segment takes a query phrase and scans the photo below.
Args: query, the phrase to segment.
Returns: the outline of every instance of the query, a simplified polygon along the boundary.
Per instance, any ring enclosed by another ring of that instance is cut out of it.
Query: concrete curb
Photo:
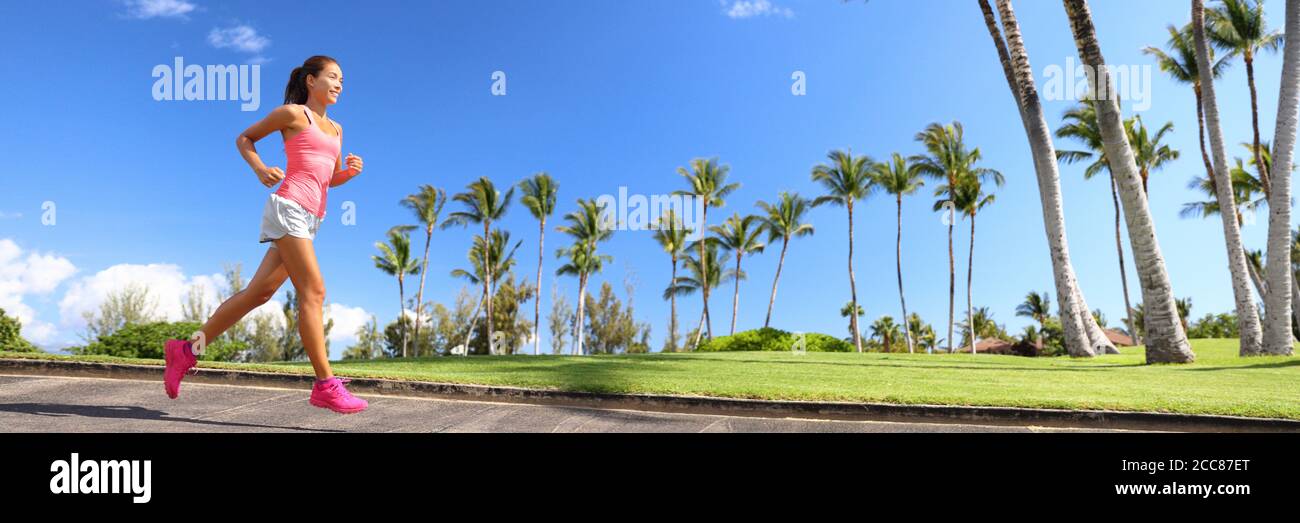
[[[1143,412],[995,407],[740,399],[699,396],[600,393],[352,377],[349,389],[355,393],[612,409],[736,416],[923,423],[957,423],[1008,426],[1030,426],[1193,432],[1300,432],[1300,420]],[[0,374],[109,378],[161,381],[162,366],[79,361],[0,358]],[[309,388],[313,376],[224,369],[199,368],[197,374],[186,378],[186,382],[281,388]]]

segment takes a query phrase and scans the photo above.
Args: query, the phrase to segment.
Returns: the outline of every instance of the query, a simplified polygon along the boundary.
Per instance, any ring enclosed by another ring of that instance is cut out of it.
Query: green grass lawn
[[[1125,348],[1122,354],[1083,359],[954,354],[926,354],[735,352],[587,356],[537,356],[459,357],[333,362],[333,367],[339,375],[618,393],[655,393],[750,398],[1097,409],[1214,414],[1300,419],[1300,357],[1237,357],[1237,340],[1192,340],[1198,362],[1187,365],[1144,365],[1142,348]],[[258,365],[204,362],[200,366],[300,373],[311,373],[308,362]],[[158,364],[162,361],[98,357],[75,357],[84,360]],[[0,357],[74,358],[65,356],[0,352]]]

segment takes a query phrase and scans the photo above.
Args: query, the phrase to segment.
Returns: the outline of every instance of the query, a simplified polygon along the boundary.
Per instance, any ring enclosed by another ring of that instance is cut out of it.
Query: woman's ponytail
[[[311,57],[304,62],[302,66],[294,68],[291,73],[285,91],[284,104],[305,104],[308,98],[307,76],[319,76],[324,67],[331,63],[338,64],[335,60],[327,56],[317,55]]]

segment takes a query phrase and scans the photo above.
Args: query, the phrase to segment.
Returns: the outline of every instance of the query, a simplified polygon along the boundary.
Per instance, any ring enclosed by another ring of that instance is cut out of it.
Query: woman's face
[[[326,105],[331,105],[337,102],[343,88],[343,75],[339,66],[334,63],[328,63],[318,76],[308,75],[307,84],[309,95]]]

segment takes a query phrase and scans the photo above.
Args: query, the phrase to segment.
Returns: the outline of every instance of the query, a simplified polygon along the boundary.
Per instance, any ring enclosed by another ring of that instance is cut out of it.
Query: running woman
[[[299,334],[317,377],[309,399],[312,405],[346,414],[361,412],[369,403],[350,394],[344,385],[348,380],[335,377],[330,368],[321,320],[325,289],[312,243],[326,212],[327,188],[339,186],[361,173],[363,166],[361,157],[351,154],[341,159],[342,127],[325,115],[327,107],[336,103],[343,88],[343,74],[336,60],[326,56],[313,56],[292,71],[285,93],[284,104],[241,133],[236,140],[236,147],[262,184],[268,188],[281,183],[266,201],[261,223],[260,242],[271,244],[248,286],[225,301],[190,340],[167,340],[164,350],[166,365],[164,380],[167,396],[176,399],[182,378],[196,365],[197,355],[202,354],[204,344],[215,339],[250,312],[273,297],[287,277],[297,292]],[[265,166],[253,144],[277,130],[283,139],[287,164],[286,169]]]

